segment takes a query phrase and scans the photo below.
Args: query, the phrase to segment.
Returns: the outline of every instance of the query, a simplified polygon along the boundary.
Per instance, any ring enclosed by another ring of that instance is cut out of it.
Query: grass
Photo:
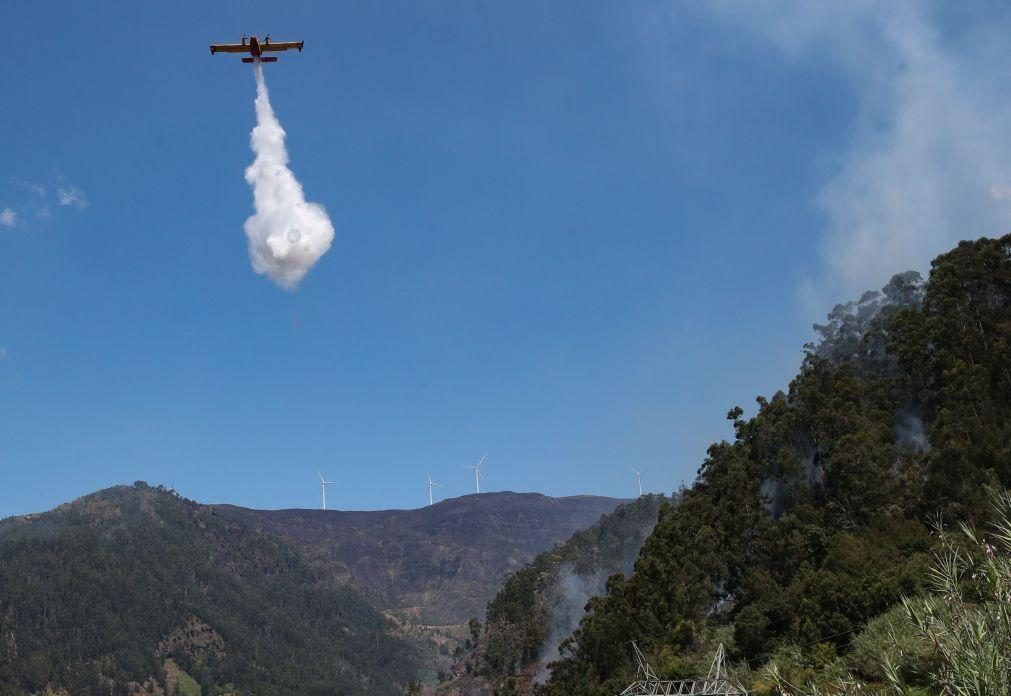
[[[200,685],[189,675],[170,659],[166,659],[165,664],[166,672],[170,675],[169,679],[174,679],[173,688],[173,693],[182,696],[201,696],[202,691]]]

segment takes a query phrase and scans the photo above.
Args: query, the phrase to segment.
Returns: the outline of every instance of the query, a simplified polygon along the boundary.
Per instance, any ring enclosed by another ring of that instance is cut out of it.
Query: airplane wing
[[[271,51],[285,51],[295,49],[302,51],[304,41],[297,42],[269,42],[260,44],[260,50],[264,52]]]
[[[248,54],[250,51],[250,47],[249,43],[211,43],[210,48],[210,53],[215,54]]]

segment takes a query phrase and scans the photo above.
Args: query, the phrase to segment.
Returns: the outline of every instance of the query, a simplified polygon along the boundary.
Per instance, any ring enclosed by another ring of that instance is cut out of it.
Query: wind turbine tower
[[[433,487],[441,487],[441,484],[433,482],[429,472],[428,477],[428,488],[429,506],[433,505]]]
[[[322,508],[324,511],[327,510],[326,499],[326,487],[329,485],[336,485],[337,482],[326,481],[322,473],[318,471],[319,478],[321,483],[322,503]]]
[[[637,478],[638,490],[640,498],[643,494],[643,490],[642,487],[641,476],[643,472],[633,469],[635,473]]]
[[[467,465],[463,468],[469,468],[474,470],[475,476],[476,490],[477,494],[480,494],[480,486],[481,472],[480,468],[484,461],[485,461],[486,455],[484,455],[476,466]]]

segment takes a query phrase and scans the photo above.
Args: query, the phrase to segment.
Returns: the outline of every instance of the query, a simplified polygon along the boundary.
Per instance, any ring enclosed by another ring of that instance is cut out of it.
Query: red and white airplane
[[[251,55],[241,58],[243,63],[250,63],[257,62],[264,63],[277,61],[277,57],[262,55],[266,52],[284,51],[295,49],[301,52],[305,41],[291,42],[271,42],[269,33],[261,43],[255,35],[251,36],[247,43],[247,37],[243,35],[241,44],[210,44],[210,51],[212,55],[218,52],[231,53],[247,53]]]

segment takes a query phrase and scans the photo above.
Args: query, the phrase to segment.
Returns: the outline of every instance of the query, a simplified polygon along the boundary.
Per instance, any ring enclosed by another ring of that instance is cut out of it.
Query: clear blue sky
[[[41,510],[101,487],[138,480],[174,485],[190,498],[258,507],[317,507],[317,468],[339,483],[327,493],[332,508],[416,507],[426,502],[425,475],[430,471],[445,498],[473,490],[468,465],[487,452],[485,489],[631,496],[636,466],[651,490],[669,492],[694,476],[709,443],[727,436],[726,410],[784,386],[797,367],[814,313],[809,297],[837,299],[824,249],[838,222],[824,194],[852,159],[866,154],[869,94],[844,56],[851,46],[797,48],[695,3],[613,2],[126,3],[5,3],[3,68],[0,72],[0,212],[0,310],[0,516]],[[286,54],[266,69],[273,105],[287,133],[291,164],[309,199],[326,205],[336,229],[335,243],[295,293],[284,291],[250,269],[242,225],[253,209],[243,170],[251,160],[254,85],[250,69],[233,56],[210,56],[206,44],[270,31],[275,40],[305,39],[305,53]]]

